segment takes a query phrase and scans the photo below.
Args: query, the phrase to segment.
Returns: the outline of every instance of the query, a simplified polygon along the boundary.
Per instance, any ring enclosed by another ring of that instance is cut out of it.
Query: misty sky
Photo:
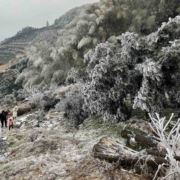
[[[40,27],[45,26],[47,19],[51,25],[54,21],[56,19],[66,12],[68,10],[74,7],[79,6],[83,4],[96,2],[100,0],[0,0],[0,41],[13,35],[18,31],[27,26]]]

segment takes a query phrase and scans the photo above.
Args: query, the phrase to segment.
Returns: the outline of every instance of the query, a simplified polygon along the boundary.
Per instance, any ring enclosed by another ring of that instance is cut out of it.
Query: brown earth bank
[[[0,73],[5,72],[8,68],[8,64],[0,64]]]

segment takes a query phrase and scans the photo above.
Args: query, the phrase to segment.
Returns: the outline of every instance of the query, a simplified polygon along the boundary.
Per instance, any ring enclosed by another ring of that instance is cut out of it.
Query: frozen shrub
[[[65,74],[63,70],[57,70],[59,71],[55,71],[53,74],[51,81],[52,84],[58,84],[58,85],[63,83],[65,78]]]
[[[70,84],[78,82],[78,81],[80,77],[79,78],[80,75],[77,69],[73,68],[70,68],[72,69],[68,72],[66,80],[67,85],[68,84]]]
[[[56,104],[55,109],[56,111],[60,112],[64,112],[65,110],[65,106],[66,100],[65,99],[61,99],[59,103]]]
[[[70,96],[68,101],[67,102],[65,106],[65,115],[68,119],[72,120],[75,127],[79,127],[77,126],[80,125],[85,119],[86,117],[87,119],[87,112],[84,111],[83,107],[83,103],[84,103],[83,99],[81,95],[72,95],[74,96]]]
[[[42,106],[43,100],[43,96],[44,96],[42,92],[38,89],[34,87],[35,88],[31,87],[28,87],[30,88],[26,88],[25,90],[27,98],[32,105],[39,108],[42,108],[43,104]]]
[[[27,100],[35,107],[45,111],[49,111],[51,108],[55,108],[55,105],[60,101],[58,97],[54,96],[56,95],[56,89],[59,88],[55,85],[50,86],[52,87],[44,87],[44,89],[41,89],[41,90],[36,87],[33,88],[31,87],[25,89],[24,92],[25,95]]]
[[[92,41],[93,40],[89,37],[84,37],[78,44],[78,49],[82,49],[84,47],[88,46]]]
[[[64,111],[65,113],[65,118],[66,116],[70,124],[77,128],[85,119],[86,117],[87,119],[88,114],[83,108],[84,101],[81,93],[76,91],[72,91],[68,93],[67,93],[65,98],[61,99],[61,100],[56,106],[56,110],[60,111]]]
[[[41,106],[44,111],[48,111],[53,108],[55,108],[56,104],[61,100],[57,98],[56,98],[52,95],[52,91],[51,94],[45,95],[43,97],[41,102]]]
[[[1,71],[0,76],[0,98],[2,98],[6,95],[14,93],[12,92],[17,90],[22,86],[18,85],[17,85],[14,83],[18,75],[19,74],[17,70],[11,69],[8,70],[3,73]]]
[[[70,68],[72,69],[68,72],[67,77],[65,83],[68,84],[83,83],[87,80],[87,74],[84,69],[86,68],[78,69],[74,68]]]
[[[19,89],[19,90],[15,92],[15,96],[17,101],[21,101],[25,100],[27,95],[25,90],[23,89]]]
[[[15,94],[8,94],[10,95],[6,95],[3,99],[3,103],[1,104],[12,107],[16,104],[16,99],[14,95]]]
[[[158,139],[160,146],[159,148],[164,149],[165,149],[166,153],[166,157],[165,157],[168,162],[168,164],[164,164],[160,166],[160,167],[165,169],[166,173],[166,177],[165,177],[161,179],[176,180],[180,179],[180,162],[174,157],[176,156],[180,156],[180,133],[179,135],[180,127],[180,119],[177,120],[171,129],[170,131],[169,128],[169,127],[172,122],[173,114],[171,116],[167,121],[165,117],[160,118],[159,114],[154,115],[156,116],[150,116],[152,122],[152,126],[151,126],[154,131],[158,135]],[[156,178],[155,176],[154,179]]]

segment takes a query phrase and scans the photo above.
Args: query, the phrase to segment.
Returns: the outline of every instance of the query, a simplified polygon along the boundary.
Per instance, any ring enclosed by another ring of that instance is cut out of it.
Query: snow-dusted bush
[[[6,95],[3,99],[3,102],[0,103],[3,105],[4,107],[4,105],[12,107],[16,104],[16,99],[14,95],[15,94],[8,94],[10,95]]]
[[[86,37],[82,38],[78,44],[78,49],[82,49],[84,47],[88,46],[92,41],[93,40],[89,37]]]
[[[65,78],[65,74],[63,70],[59,70],[54,72],[51,80],[51,84],[59,84],[63,83]]]
[[[67,77],[65,83],[68,84],[81,83],[85,82],[87,78],[87,74],[85,73],[83,68],[78,70],[79,69],[77,69],[73,67],[74,68],[71,68],[67,75]]]
[[[164,168],[166,172],[166,177],[165,177],[161,179],[176,180],[180,179],[180,162],[174,157],[180,156],[180,120],[179,118],[176,122],[172,122],[172,119],[174,114],[173,113],[169,119],[170,120],[166,120],[166,117],[160,117],[159,114],[155,114],[157,115],[154,117],[150,115],[150,116],[152,123],[152,128],[157,135],[158,136],[159,146],[163,151],[164,148],[166,152],[166,156],[165,159],[167,160],[168,164],[165,164],[161,165],[159,169],[162,168]],[[169,130],[170,126],[173,123],[175,123],[171,129],[172,130]],[[155,176],[154,179],[156,178]]]
[[[72,69],[68,72],[66,80],[67,85],[68,84],[76,83],[77,82],[79,77],[78,76],[78,70],[74,68],[70,68]]]
[[[34,106],[40,108],[42,108],[43,104],[42,106],[43,100],[43,96],[44,96],[43,92],[38,89],[38,88],[33,87],[29,87],[25,89],[26,96],[30,103]]]
[[[27,97],[26,96],[27,94],[25,90],[24,89],[20,89],[16,91],[15,92],[15,96],[17,101],[22,101],[26,99]]]
[[[56,106],[56,110],[61,112],[61,111],[65,112],[65,118],[66,116],[68,120],[71,125],[77,128],[85,119],[86,117],[87,119],[88,113],[83,108],[84,101],[82,95],[80,91],[71,91],[67,93],[66,93],[65,97],[61,99],[61,100]]]

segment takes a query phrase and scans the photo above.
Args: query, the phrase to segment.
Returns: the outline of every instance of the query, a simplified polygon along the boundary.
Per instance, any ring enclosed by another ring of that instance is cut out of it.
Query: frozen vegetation
[[[54,24],[39,29],[28,27],[17,33],[17,35],[4,41],[0,45],[0,59],[2,56],[2,64],[6,63],[7,70],[0,71],[0,107],[11,109],[17,104],[17,120],[16,129],[9,131],[2,129],[0,141],[0,179],[42,179],[93,180],[126,179],[139,180],[154,179],[180,180],[180,148],[179,144],[180,118],[180,6],[179,0],[100,0],[100,2],[86,5],[71,10],[61,17],[55,20]],[[169,119],[164,116],[170,117],[171,113],[175,113]]]
[[[175,17],[179,12],[179,4],[177,0],[167,0],[163,1],[159,0],[148,1],[144,0],[137,0],[133,1],[129,0],[101,0],[100,2],[92,5],[87,5],[77,9],[75,9],[66,14],[62,18],[55,20],[55,29],[42,32],[41,34],[34,38],[27,52],[27,56],[29,60],[28,67],[18,76],[17,82],[21,82],[24,86],[28,86],[37,84],[41,86],[51,83],[59,85],[63,83],[70,68],[73,67],[80,69],[84,68],[84,64],[83,62],[84,56],[89,50],[94,48],[98,44],[107,41],[108,39],[112,41],[117,36],[126,31],[135,32],[143,35],[155,31],[162,22],[167,21],[169,17]],[[63,24],[63,27],[60,25]]]
[[[180,53],[180,16],[175,17],[177,18],[170,19],[168,23],[164,23],[156,32],[144,37],[134,33],[127,32],[116,38],[114,43],[108,42],[99,44],[96,48],[85,56],[85,60],[87,64],[87,68],[88,80],[84,86],[85,103],[92,113],[101,115],[106,119],[113,121],[120,121],[127,120],[130,116],[132,109],[140,108],[143,111],[151,113],[161,113],[166,108],[178,108],[179,104],[180,70],[180,61],[179,57]]]

